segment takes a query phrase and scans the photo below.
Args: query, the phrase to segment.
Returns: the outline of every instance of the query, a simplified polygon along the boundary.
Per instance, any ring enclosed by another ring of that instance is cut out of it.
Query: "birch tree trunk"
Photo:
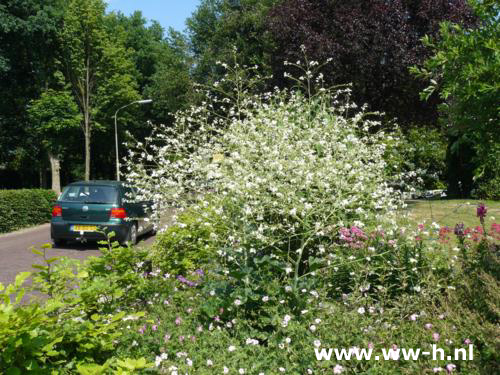
[[[58,155],[52,154],[49,150],[48,155],[49,159],[51,168],[52,185],[52,189],[58,196],[61,192],[60,175],[60,160]]]

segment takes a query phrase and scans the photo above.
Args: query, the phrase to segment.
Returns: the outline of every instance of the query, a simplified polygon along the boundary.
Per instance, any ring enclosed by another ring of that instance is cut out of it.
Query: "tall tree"
[[[445,21],[441,26],[439,38],[424,38],[425,44],[432,49],[433,54],[420,69],[413,69],[416,74],[427,79],[430,85],[421,95],[426,99],[436,90],[445,103],[441,106],[443,118],[450,140],[449,159],[454,160],[453,168],[459,170],[466,151],[472,152],[473,156],[467,161],[475,168],[468,178],[467,174],[459,173],[451,176],[450,186],[456,195],[460,192],[459,181],[468,188],[466,193],[470,193],[470,188],[475,187],[477,195],[500,200],[500,113],[499,109],[500,91],[500,25],[499,21],[500,7],[499,1],[487,0],[473,0],[471,2],[480,21],[479,27],[472,29]]]
[[[185,108],[192,102],[193,96],[193,81],[191,75],[192,59],[189,55],[189,47],[187,39],[180,33],[170,29],[166,38],[158,49],[155,64],[155,71],[144,91],[145,95],[153,99],[153,110],[154,120],[165,123],[172,119],[172,115],[177,111]]]
[[[40,158],[40,145],[35,137],[29,131],[29,123],[26,110],[28,103],[39,96],[42,90],[46,88],[53,74],[57,56],[60,51],[58,37],[58,33],[62,26],[62,15],[65,4],[63,0],[10,0],[0,2],[0,89],[2,93],[0,97],[0,171],[20,181],[15,186],[32,186],[36,184],[39,174],[43,183],[45,164],[45,158]],[[3,184],[9,182],[2,178],[2,186],[14,186]]]
[[[58,91],[50,89],[42,93],[41,97],[31,102],[28,111],[31,128],[36,135],[41,141],[41,143],[46,151],[50,162],[52,179],[52,190],[59,194],[61,190],[60,173],[62,157],[67,150],[68,138],[73,137],[81,122],[81,115],[71,93],[67,91],[63,90]]]
[[[435,124],[437,116],[436,104],[440,101],[436,96],[426,103],[422,103],[419,99],[418,93],[423,87],[422,83],[410,75],[408,68],[415,64],[421,64],[429,53],[420,40],[425,34],[438,34],[440,21],[449,20],[469,25],[473,22],[474,18],[466,0],[355,0],[351,1],[335,0],[283,0],[271,10],[267,25],[277,45],[273,63],[273,70],[277,85],[286,85],[282,78],[286,67],[282,66],[285,60],[294,62],[303,58],[300,46],[304,45],[309,58],[321,62],[330,58],[334,60],[324,68],[325,81],[329,84],[339,84],[352,83],[354,99],[359,104],[368,103],[372,109],[386,112],[389,117],[397,117],[401,123]]]
[[[133,75],[133,66],[124,47],[122,34],[112,35],[107,31],[105,21],[105,3],[101,0],[70,0],[64,18],[64,27],[62,34],[64,53],[62,60],[66,77],[70,84],[83,117],[82,126],[85,142],[85,179],[90,180],[91,146],[91,136],[96,123],[95,119],[106,113],[111,117],[112,105],[116,106],[120,103],[117,99],[133,100],[138,98],[135,79]]]

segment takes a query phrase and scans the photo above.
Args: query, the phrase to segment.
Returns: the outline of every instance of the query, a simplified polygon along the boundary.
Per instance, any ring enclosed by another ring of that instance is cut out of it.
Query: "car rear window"
[[[66,188],[63,192],[59,200],[66,202],[80,202],[90,204],[101,204],[116,203],[118,194],[118,190],[114,187],[108,186],[80,185],[73,185]]]

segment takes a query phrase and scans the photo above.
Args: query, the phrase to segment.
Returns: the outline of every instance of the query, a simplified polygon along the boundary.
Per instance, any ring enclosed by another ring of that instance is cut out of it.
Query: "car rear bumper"
[[[112,241],[124,242],[127,237],[131,223],[132,222],[126,222],[118,224],[114,223],[106,224],[108,223],[95,223],[91,222],[87,223],[65,221],[61,219],[51,221],[51,238],[57,240],[61,239],[68,240],[104,240],[106,237],[102,232],[108,233],[115,232],[115,236]],[[72,225],[94,225],[98,227],[98,231],[93,232],[89,231],[78,232],[72,230]]]

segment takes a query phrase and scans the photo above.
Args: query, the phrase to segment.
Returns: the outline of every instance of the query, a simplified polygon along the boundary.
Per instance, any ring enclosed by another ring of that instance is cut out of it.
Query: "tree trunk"
[[[85,181],[90,181],[90,171],[91,149],[90,143],[91,143],[91,118],[90,97],[91,86],[90,71],[90,56],[87,56],[86,63],[86,75],[85,79],[84,100],[84,119],[85,151]]]
[[[89,121],[86,115],[85,123],[86,121],[85,128],[86,130],[84,134],[85,140],[85,181],[89,181],[90,179],[90,171],[91,149],[91,136],[90,127],[87,121]]]
[[[48,155],[49,159],[51,168],[52,186],[52,190],[58,194],[58,196],[61,192],[60,175],[60,161],[59,156],[52,154],[49,150]]]

